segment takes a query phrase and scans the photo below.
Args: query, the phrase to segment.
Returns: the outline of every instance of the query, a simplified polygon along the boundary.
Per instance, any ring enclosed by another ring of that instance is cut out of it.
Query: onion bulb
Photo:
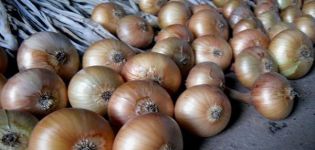
[[[82,109],[69,108],[65,109],[62,109],[50,114],[41,120],[35,127],[31,135],[29,145],[29,150],[56,150],[56,148],[59,150],[111,150],[113,143],[114,139],[114,135],[112,130],[108,122],[102,117],[93,112]]]
[[[302,11],[296,6],[290,6],[288,7],[281,12],[281,17],[284,22],[293,23],[294,20],[299,17],[302,16]]]
[[[262,1],[258,0],[254,10],[255,15],[257,16],[265,12],[270,11],[274,11],[278,12],[278,7],[276,2],[270,1]]]
[[[294,24],[283,22],[281,22],[275,25],[270,28],[269,27],[268,34],[268,35],[271,40],[277,35],[283,31],[289,29],[296,29],[296,26],[295,28]]]
[[[17,57],[17,62],[19,70],[23,70],[33,68],[44,68],[55,72],[63,78],[63,79],[68,80],[76,73],[79,68],[80,63],[79,56],[76,50],[68,38],[63,35],[59,33],[49,32],[39,32],[32,35],[22,43],[18,50]]]
[[[266,118],[272,120],[281,120],[285,118],[289,115],[292,110],[293,105],[294,101],[295,93],[289,83],[287,79],[279,74],[274,72],[269,72],[261,75],[256,81],[253,86],[253,88],[251,92],[252,99],[252,103],[255,107],[258,112]]]
[[[252,47],[244,50],[236,57],[234,65],[234,70],[237,78],[243,86],[247,87],[248,88],[252,88],[253,85],[257,78],[262,74],[266,72],[277,72],[278,70],[277,65],[267,51],[269,50],[259,47]]]
[[[210,61],[215,63],[220,66],[223,70],[227,68],[231,63],[232,59],[232,49],[227,41],[226,42],[223,38],[216,36],[211,36],[207,35],[209,36],[203,36],[198,38],[193,42],[192,46],[194,50],[196,59],[196,63],[206,62]]]
[[[129,121],[121,128],[116,136],[114,141],[113,150],[171,150],[183,150],[183,139],[180,128],[176,122],[169,116],[158,113],[150,113],[143,115],[139,116]]]
[[[282,21],[281,20],[281,19],[278,13],[279,12],[273,11],[268,11],[266,12],[265,12],[257,16],[257,17],[261,22],[262,23],[265,30],[269,30],[269,28],[270,28],[276,24]]]
[[[176,37],[172,37],[157,42],[154,46],[151,51],[169,56],[177,65],[181,71],[182,75],[186,76],[191,68],[194,66],[195,62],[195,56],[193,51],[191,47],[188,42],[185,41],[177,38]]]
[[[213,136],[221,132],[227,125],[230,119],[231,115],[231,105],[228,98],[225,95],[220,89],[216,87],[212,87],[208,85],[200,85],[189,88],[182,93],[179,97],[176,102],[175,109],[175,117],[180,126],[185,129],[196,135],[203,137],[208,137]]]
[[[243,19],[250,19],[255,20],[255,16],[248,6],[247,5],[243,5],[241,6],[236,8],[230,15],[229,20],[228,18],[229,22],[229,23],[232,28],[234,28],[234,27],[237,23]]]
[[[203,10],[196,13],[190,18],[189,23],[189,28],[195,37],[199,37],[205,35],[214,35],[221,36],[225,39],[227,40],[228,38],[228,25],[226,21],[221,14],[218,13],[210,10]]]
[[[244,19],[240,20],[237,24],[234,25],[233,30],[233,35],[234,35],[242,31],[244,31],[248,29],[259,29],[263,31],[264,31],[264,29],[262,25],[259,20],[255,19],[248,18],[250,19]]]
[[[186,88],[188,88],[199,85],[205,84],[218,87],[224,89],[225,83],[225,79],[224,74],[221,68],[216,64],[212,62],[204,62],[196,65],[190,71],[186,80]]]
[[[312,41],[314,44],[315,42],[315,20],[312,16],[308,15],[304,15],[304,16],[299,17],[294,20],[294,23],[297,29],[298,29],[308,36]]]
[[[176,37],[180,39],[184,40],[190,43],[191,42],[193,41],[193,36],[192,34],[186,26],[178,24],[174,24],[176,25],[171,25],[161,30],[155,38],[156,43],[157,42],[164,39],[171,37]]]
[[[191,15],[191,11],[189,7],[187,7],[185,3],[176,1],[171,1],[169,2],[161,8],[158,14],[158,20],[160,28],[164,28],[171,25],[178,24],[185,25]]]
[[[277,0],[278,5],[281,10],[282,10],[290,6],[296,6],[297,8],[301,8],[302,2],[302,0]]]
[[[163,6],[165,3],[166,5],[167,0],[139,0],[139,7],[143,12],[148,13],[155,15],[156,15]]]
[[[174,112],[174,105],[172,100],[170,96],[165,89],[156,83],[152,81],[142,81],[130,81],[117,88],[117,89],[113,94],[110,100],[108,105],[108,109],[109,117],[112,123],[117,126],[121,126],[131,119],[137,116],[153,112],[159,112],[167,115],[172,117]]]
[[[0,129],[1,131],[0,136],[1,140],[0,145],[0,149],[5,150],[24,150],[28,148],[29,144],[29,139],[33,129],[37,123],[39,121],[35,117],[28,113],[18,111],[10,110],[2,110],[1,108],[0,113]]]
[[[153,29],[151,25],[147,23],[144,19],[138,16],[132,15],[128,15],[130,16],[126,16],[119,20],[118,25],[116,31],[117,35],[119,38],[119,39],[128,44],[135,47],[140,48],[144,48],[150,45],[153,40],[154,32],[153,34]]]
[[[87,67],[81,70],[77,73],[74,76],[71,80],[68,89],[68,94],[70,103],[73,108],[81,108],[93,111],[101,115],[107,114],[107,108],[108,102],[111,96],[117,87],[124,83],[124,81],[120,74],[109,68],[101,66],[90,66],[92,67]]]
[[[4,73],[6,70],[8,63],[8,59],[6,54],[4,50],[0,48],[0,73]]]
[[[115,71],[120,72],[121,72],[123,66],[127,61],[129,59],[136,54],[125,44],[122,42],[118,40],[110,39],[104,39],[102,40],[97,42],[91,45],[86,51],[83,56],[83,64],[82,62],[83,67],[94,66],[105,66],[115,70]]]
[[[119,20],[126,15],[126,13],[123,8],[118,5],[114,3],[109,2],[107,3],[101,3],[96,6],[93,10],[92,14],[91,15],[91,19],[96,22],[100,24],[106,29],[112,33],[115,34],[116,32],[116,28]]]
[[[267,48],[269,44],[270,41],[268,36],[260,30],[256,29],[250,29],[240,32],[233,36],[233,37],[230,41],[231,46],[233,50],[234,58],[242,51],[247,48],[257,46],[259,46],[263,48]]]
[[[165,55],[153,52],[148,52],[146,53],[142,53],[135,56],[128,60],[127,62],[124,66],[122,72],[123,77],[128,81],[135,80],[152,80],[158,83],[163,87],[169,92],[173,94],[178,90],[181,83],[181,74],[179,69],[175,62],[172,59]]]
[[[247,6],[244,2],[243,0],[230,0],[222,7],[222,11],[225,18],[228,19],[230,18],[230,16],[234,10],[240,7],[245,7],[243,6],[247,7]]]
[[[312,2],[307,2],[309,3],[304,4],[302,10],[303,14],[307,14],[313,16],[311,17],[315,18],[315,1],[310,1]]]
[[[58,109],[66,107],[67,103],[67,90],[65,84],[61,78],[56,74],[46,69],[36,68],[21,71],[9,79],[2,89],[1,98],[1,104],[3,109],[28,111],[36,115],[40,116],[44,116]]]
[[[297,30],[292,30],[288,29],[288,30],[283,31],[273,38],[269,46],[269,52],[270,54],[278,65],[280,73],[290,79],[296,79],[300,78],[306,74],[310,69],[313,63],[314,59],[314,49],[311,40],[304,34],[301,31]]]

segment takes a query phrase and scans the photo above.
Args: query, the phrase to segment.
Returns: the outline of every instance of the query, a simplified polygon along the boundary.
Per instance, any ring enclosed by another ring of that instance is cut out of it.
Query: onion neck
[[[123,54],[119,52],[112,55],[112,60],[116,63],[121,63],[126,61],[126,60]]]
[[[16,145],[21,144],[19,140],[19,135],[17,133],[13,132],[9,132],[5,134],[4,134],[1,139],[1,141],[4,145],[12,147],[16,147]]]
[[[173,147],[168,144],[165,144],[161,146],[159,150],[174,150],[174,148],[171,148]]]
[[[146,98],[143,98],[137,102],[136,109],[137,110],[135,110],[138,115],[140,115],[152,112],[159,112],[158,104],[157,106],[149,97],[144,97]]]
[[[110,99],[113,93],[113,91],[105,91],[101,94],[101,98],[106,102],[108,102]]]
[[[38,102],[40,106],[40,109],[46,111],[48,111],[52,109],[53,108],[54,108],[56,102],[55,101],[53,96],[49,94],[45,93],[41,95],[40,96],[39,100]]]
[[[65,64],[66,63],[68,58],[67,59],[67,55],[62,49],[55,52],[55,57],[58,62],[58,63],[63,64]]]
[[[251,97],[250,93],[242,93],[236,90],[232,89],[228,87],[225,87],[225,91],[228,96],[232,99],[239,101],[243,103],[250,104],[252,103],[251,98]]]
[[[74,145],[73,150],[97,150],[97,145],[93,142],[87,139],[83,139],[81,140],[77,143]]]

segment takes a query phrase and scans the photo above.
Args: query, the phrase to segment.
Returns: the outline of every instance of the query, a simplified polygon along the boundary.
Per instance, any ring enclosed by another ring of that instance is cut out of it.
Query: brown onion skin
[[[103,3],[99,4],[94,8],[92,13],[91,15],[91,19],[96,22],[100,24],[106,29],[112,33],[115,34],[116,32],[116,28],[118,24],[118,21],[126,15],[126,13],[122,7],[114,3],[110,2],[106,3]]]
[[[243,19],[250,19],[255,20],[255,16],[248,6],[246,5],[241,5],[241,6],[235,9],[230,15],[229,20],[228,18],[229,24],[233,29],[234,27],[237,23]]]
[[[168,26],[176,24],[186,25],[187,22],[191,15],[191,11],[189,7],[187,7],[185,3],[177,1],[169,1],[168,3],[161,8],[158,14],[158,19],[159,27],[162,29]]]
[[[175,37],[171,37],[157,42],[154,46],[151,51],[169,56],[177,65],[181,71],[181,72],[183,76],[187,76],[187,75],[190,70],[195,64],[195,55],[192,48],[189,43],[183,40],[179,39]]]
[[[174,112],[174,105],[172,100],[170,96],[166,90],[156,83],[152,81],[145,81],[140,80],[136,81],[130,81],[122,85],[116,89],[111,97],[108,106],[108,111],[109,117],[111,121],[114,125],[119,127],[126,123],[129,120],[137,116],[149,113],[155,112],[159,112],[172,117]]]
[[[8,59],[6,54],[4,50],[1,48],[0,49],[0,73],[4,73],[6,71],[8,63]]]
[[[256,81],[251,92],[252,99],[252,103],[260,114],[266,118],[272,120],[280,120],[284,119],[289,115],[292,110],[293,105],[295,96],[292,88],[289,83],[287,79],[279,74],[274,72],[267,72],[269,73],[262,74]]]
[[[89,110],[97,113],[101,115],[107,115],[107,108],[109,100],[111,96],[116,89],[117,88],[124,83],[122,76],[118,73],[111,69],[103,66],[92,66],[84,68],[74,75],[69,84],[68,89],[68,95],[70,104],[74,108],[81,108]]]
[[[184,40],[190,43],[192,42],[194,38],[192,34],[188,28],[188,27],[183,25],[177,24],[173,25],[171,25],[163,29],[159,32],[157,36],[155,36],[155,41],[157,42],[164,39],[172,37],[176,37],[180,39]]]
[[[194,50],[196,59],[196,64],[209,61],[213,62],[217,64],[224,70],[230,65],[232,60],[233,54],[231,46],[222,37],[214,36],[206,35],[208,36],[203,36],[198,38],[193,42],[192,46]]]
[[[281,10],[282,10],[290,6],[293,6],[294,5],[298,7],[299,8],[301,8],[302,2],[302,0],[277,0],[278,5]]]
[[[200,85],[189,88],[182,93],[179,97],[176,102],[175,109],[175,117],[180,126],[185,129],[198,136],[203,137],[208,137],[213,136],[221,132],[227,125],[230,119],[231,115],[231,105],[228,98],[225,95],[220,89],[216,87],[212,87],[208,85]]]
[[[85,148],[89,149],[93,149],[95,145],[94,149],[101,150],[111,150],[113,143],[114,139],[114,135],[112,130],[107,120],[93,112],[83,109],[69,108],[65,108],[52,113],[44,118],[37,124],[32,133],[30,139],[29,149],[34,150],[55,150],[57,146],[59,150],[81,150]],[[90,147],[86,146],[89,145]]]
[[[175,62],[170,58],[169,57],[162,54],[151,52],[145,52],[147,53],[142,53],[137,55],[133,57],[129,60],[127,62],[124,66],[122,72],[123,77],[128,81],[135,80],[152,80],[158,83],[163,87],[169,92],[172,94],[177,92],[176,91],[178,90],[181,83],[181,74],[179,69]]]
[[[34,68],[44,68],[55,72],[63,78],[63,79],[68,80],[76,73],[79,68],[80,62],[78,53],[75,48],[71,43],[69,39],[63,35],[59,33],[49,32],[39,32],[32,35],[22,43],[18,50],[17,57],[17,61],[18,67],[20,71],[27,69]]]
[[[273,38],[270,44],[268,49],[270,54],[277,63],[279,68],[279,72],[283,75],[289,79],[298,79],[302,77],[307,74],[310,70],[312,66],[314,59],[314,48],[311,41],[305,34],[300,31],[296,29],[290,29],[283,31]]]
[[[139,8],[144,12],[149,13],[155,15],[157,14],[162,7],[166,4],[168,0],[139,0]]]
[[[2,89],[1,98],[1,104],[3,109],[14,110],[28,111],[35,115],[40,116],[44,116],[56,110],[66,107],[68,100],[67,95],[67,91],[66,86],[62,79],[56,74],[46,69],[36,68],[21,71],[9,79]]]
[[[265,12],[270,11],[274,11],[278,12],[278,7],[276,2],[268,1],[261,1],[257,3],[254,10],[255,15],[257,16]]]
[[[212,62],[204,62],[202,63],[196,64],[190,71],[187,77],[186,82],[186,88],[188,88],[199,85],[206,84],[211,86],[215,86],[224,89],[225,83],[225,77],[222,69],[216,64]]]
[[[314,44],[315,42],[315,20],[312,16],[308,15],[304,15],[304,16],[299,17],[294,20],[294,23],[297,29],[298,29],[308,36],[312,41]]]
[[[300,17],[301,15],[302,17],[302,11],[296,6],[290,6],[288,7],[281,12],[281,17],[284,22],[293,23],[295,19]]]
[[[158,113],[151,113],[139,116],[129,121],[121,128],[116,136],[114,141],[113,150],[161,150],[183,150],[183,137],[179,125],[170,117],[166,115]]]
[[[227,4],[230,0],[213,0],[213,2],[216,6],[220,8]]]
[[[303,5],[302,10],[303,14],[306,14],[311,15],[314,19],[315,17],[315,1],[310,1],[312,2],[309,2]]]
[[[117,35],[119,38],[119,39],[128,44],[135,47],[140,48],[144,48],[148,46],[152,43],[154,35],[152,26],[149,24],[142,18],[138,16],[132,15],[128,15],[130,16],[126,16],[119,20],[118,25],[116,31]]]
[[[260,46],[264,48],[267,48],[269,44],[270,41],[268,36],[266,34],[259,30],[255,29],[249,29],[244,31],[243,31],[236,34],[230,41],[231,46],[233,50],[234,58],[242,51],[247,48],[256,46]]]
[[[228,30],[228,25],[226,21],[221,14],[215,12],[210,10],[203,10],[198,12],[191,17],[189,21],[189,25],[188,26],[190,30],[195,37],[198,37],[206,35],[214,35],[221,36],[225,39],[227,40],[229,35]]]
[[[262,25],[257,22],[260,20],[247,19],[243,19],[241,20],[236,24],[235,25],[233,28],[233,35],[234,35],[242,31],[244,31],[248,29],[261,29],[261,30],[263,29]]]
[[[218,13],[218,10],[210,5],[206,4],[196,4],[198,5],[194,5],[192,8],[192,10],[193,14],[194,14],[200,11],[205,10],[210,10]]]
[[[268,31],[268,35],[271,40],[277,35],[283,31],[289,29],[295,29],[297,28],[293,25],[295,24],[292,24],[284,22],[281,22],[271,27]]]
[[[229,19],[233,11],[239,7],[241,7],[245,5],[246,7],[246,4],[242,1],[244,0],[231,0],[227,2],[222,8],[223,14],[226,19]]]
[[[269,28],[270,28],[276,24],[282,21],[281,20],[279,13],[275,11],[268,11],[266,12],[265,12],[257,16],[257,17],[261,22],[262,23],[265,30],[269,30]]]
[[[239,80],[242,85],[248,88],[252,88],[253,85],[257,78],[262,74],[266,72],[277,72],[278,70],[277,65],[272,58],[268,53],[268,50],[260,47],[252,47],[244,50],[237,56],[234,65],[234,71],[238,80]]]
[[[96,66],[105,66],[115,70],[115,71],[120,72],[121,72],[123,66],[127,61],[129,59],[135,55],[135,53],[132,49],[122,42],[118,40],[110,39],[103,39],[92,44],[85,52],[83,56],[83,61],[82,63],[83,67]]]

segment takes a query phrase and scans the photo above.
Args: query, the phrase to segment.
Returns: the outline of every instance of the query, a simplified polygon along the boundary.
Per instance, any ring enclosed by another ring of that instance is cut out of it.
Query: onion
[[[186,3],[175,1],[171,1],[169,2],[161,8],[158,14],[158,20],[160,28],[164,28],[171,25],[178,24],[185,25],[191,15],[191,10],[184,4]]]
[[[269,28],[270,28],[280,22],[281,22],[281,19],[278,13],[279,12],[272,11],[268,11],[266,12],[261,14],[256,17],[261,21],[263,25],[265,30],[269,30]]]
[[[233,35],[234,35],[242,31],[244,31],[248,29],[259,29],[264,32],[264,28],[260,22],[260,21],[256,19],[252,19],[251,18],[247,19],[243,19],[241,20],[236,24],[234,25],[233,30]]]
[[[161,30],[155,38],[156,43],[157,42],[164,39],[172,37],[176,37],[180,39],[184,40],[190,43],[190,42],[194,41],[192,40],[194,39],[192,34],[186,26],[178,24],[174,24],[176,25],[171,25]]]
[[[302,10],[303,14],[307,14],[310,15],[314,18],[315,18],[315,1],[312,1],[304,4]]]
[[[8,63],[8,59],[6,54],[4,50],[0,48],[0,73],[4,73],[6,70]]]
[[[57,147],[60,150],[111,150],[113,143],[114,139],[114,135],[112,130],[109,124],[105,119],[93,112],[87,110],[81,109],[68,108],[66,109],[62,109],[50,114],[44,118],[37,124],[32,133],[30,139],[29,150],[56,150]]]
[[[290,6],[294,6],[294,5],[298,7],[299,8],[301,8],[302,2],[302,0],[277,0],[278,5],[281,10],[282,10]]]
[[[308,36],[312,41],[314,44],[315,40],[315,20],[312,16],[308,15],[305,15],[295,19],[294,22],[295,25],[297,29],[298,29]]]
[[[213,0],[212,2],[218,7],[222,7],[227,4],[230,0]]]
[[[255,17],[253,13],[247,5],[241,5],[241,6],[236,8],[230,15],[229,20],[228,18],[229,22],[229,23],[232,28],[234,28],[234,27],[240,20],[245,19],[249,19],[256,20],[254,19]]]
[[[192,9],[193,14],[194,14],[200,11],[204,10],[208,10],[213,11],[217,13],[218,13],[218,10],[210,5],[206,4],[196,4],[198,5],[194,5]]]
[[[164,5],[165,3],[166,5],[167,0],[139,0],[139,8],[144,12],[149,13],[155,15],[159,12],[159,11]]]
[[[229,0],[222,8],[223,14],[226,19],[229,19],[231,15],[234,10],[240,7],[247,7],[246,2],[245,4],[243,0]]]
[[[276,2],[270,1],[263,1],[259,0],[259,2],[258,0],[254,10],[255,15],[257,16],[264,13],[265,12],[269,11],[273,11],[278,12],[278,6]]]
[[[289,29],[296,29],[296,27],[292,24],[284,22],[281,22],[275,25],[270,28],[269,27],[268,34],[270,39],[272,39],[277,35],[283,31]]]
[[[105,66],[115,70],[115,71],[120,72],[121,72],[123,66],[126,62],[129,59],[135,55],[131,48],[130,48],[125,44],[122,42],[118,40],[110,39],[104,39],[93,44],[87,49],[83,56],[83,64],[82,62],[83,67],[94,66]]]
[[[3,109],[28,111],[36,115],[40,116],[44,116],[58,109],[66,107],[67,103],[67,90],[65,84],[61,78],[56,74],[46,69],[37,68],[33,68],[22,71],[10,78],[4,86],[2,90],[1,97],[1,104]]]
[[[302,16],[302,11],[296,6],[290,6],[288,7],[281,12],[281,17],[284,22],[293,23],[294,20],[299,17]]]

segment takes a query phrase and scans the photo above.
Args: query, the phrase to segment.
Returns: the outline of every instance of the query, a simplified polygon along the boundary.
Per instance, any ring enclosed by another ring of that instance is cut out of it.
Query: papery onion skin
[[[232,14],[233,11],[239,7],[243,7],[245,5],[246,7],[246,4],[242,1],[244,0],[231,0],[227,2],[222,8],[224,17],[227,19],[229,19],[231,14]]]
[[[63,35],[59,33],[49,32],[39,32],[32,35],[22,43],[18,50],[17,57],[17,61],[18,67],[20,71],[27,69],[34,68],[44,68],[55,72],[63,78],[63,79],[68,80],[76,73],[79,68],[80,62],[78,53],[75,48],[71,43],[69,39]]]
[[[36,68],[21,71],[9,79],[5,85],[2,90],[1,97],[1,104],[3,109],[14,110],[28,111],[37,116],[41,117],[46,115],[56,110],[66,107],[68,100],[67,95],[67,91],[66,86],[62,79],[56,74],[46,69]]]
[[[265,12],[257,16],[257,17],[261,22],[262,23],[265,30],[269,30],[269,28],[270,28],[281,21],[280,14],[279,16],[278,12],[274,11],[268,11],[266,12]]]
[[[160,41],[155,44],[151,51],[169,56],[177,65],[181,71],[181,72],[183,76],[187,76],[187,75],[189,71],[195,64],[195,55],[192,48],[191,47],[188,42],[185,41],[177,38],[176,37],[172,37]]]
[[[288,30],[283,31],[273,38],[270,44],[268,49],[270,54],[278,65],[280,73],[285,76],[289,79],[298,79],[304,76],[310,70],[314,60],[314,49],[311,41],[305,34],[298,30],[292,30],[288,29]]]
[[[107,150],[111,150],[114,139],[114,135],[112,130],[108,122],[102,117],[93,112],[87,110],[81,109],[70,108],[66,108],[57,111],[51,114],[44,118],[37,124],[32,133],[30,139],[29,149],[34,150],[55,150],[57,146],[58,150],[77,150],[88,149]]]
[[[315,18],[315,1],[311,1],[311,2],[304,4],[302,10],[303,14],[307,14],[313,16],[311,17]]]
[[[169,57],[162,54],[151,52],[145,52],[147,53],[142,53],[137,55],[133,57],[129,60],[127,62],[124,66],[122,72],[123,77],[128,81],[135,80],[152,80],[158,83],[163,87],[169,92],[173,95],[178,90],[181,83],[181,74],[179,69],[174,61],[170,58]]]
[[[113,94],[110,100],[108,105],[108,109],[109,117],[112,123],[117,126],[121,126],[131,119],[137,116],[153,112],[159,112],[172,117],[174,112],[174,105],[172,100],[170,96],[165,89],[156,83],[152,81],[143,81],[139,80],[137,81],[130,81],[117,88],[117,90]]]
[[[218,7],[222,7],[227,4],[230,0],[213,0],[213,3]]]
[[[282,10],[290,6],[296,5],[299,9],[300,8],[302,4],[302,0],[277,0],[278,5],[281,10]]]
[[[218,10],[210,5],[206,4],[196,4],[198,5],[194,5],[192,8],[192,10],[193,14],[194,14],[200,11],[205,10],[210,10],[218,13]]]
[[[192,34],[186,26],[178,24],[174,24],[176,25],[171,25],[161,30],[155,38],[156,43],[157,42],[164,39],[172,37],[176,37],[180,39],[184,40],[190,43],[191,42],[192,42],[194,38]]]
[[[112,33],[115,34],[116,32],[116,28],[119,20],[126,15],[126,13],[122,7],[114,3],[109,2],[107,3],[103,3],[99,4],[94,8],[92,13],[91,15],[91,19],[96,22],[100,24],[106,29]]]
[[[8,63],[8,59],[6,54],[4,50],[0,47],[0,73],[4,73],[6,70]]]
[[[234,10],[230,15],[229,20],[228,18],[229,22],[229,24],[233,29],[234,27],[237,23],[243,19],[250,19],[255,20],[255,16],[248,6],[247,5],[243,5],[239,7]]]
[[[294,23],[297,29],[298,29],[308,36],[312,41],[314,44],[315,42],[315,20],[312,16],[308,15],[304,15],[304,16],[299,17],[294,20]]]
[[[229,35],[228,29],[228,25],[226,21],[221,14],[218,13],[210,10],[203,10],[198,12],[191,17],[189,21],[189,25],[188,26],[190,30],[195,37],[198,37],[206,35],[213,35],[220,36],[227,40]]]
[[[278,70],[277,65],[272,58],[268,53],[268,50],[260,47],[252,47],[244,50],[237,56],[235,61],[234,68],[235,73],[237,78],[243,86],[248,87],[246,88],[251,88],[258,77],[262,74],[266,72],[277,72]]]
[[[269,73],[262,74],[256,81],[251,92],[252,99],[252,103],[260,114],[266,118],[272,120],[280,120],[284,119],[289,115],[292,110],[294,101],[295,94],[292,87],[290,86],[289,82],[286,78],[279,74],[274,72],[267,72]]]
[[[168,26],[176,24],[186,25],[186,23],[190,17],[191,15],[191,10],[184,4],[186,3],[175,1],[171,1],[169,2],[161,8],[158,14],[158,19],[159,27],[162,29]]]
[[[213,136],[221,132],[227,125],[230,119],[231,115],[231,105],[228,98],[224,94],[220,89],[216,87],[212,87],[208,85],[200,85],[189,88],[180,95],[175,105],[175,117],[180,126],[185,129],[198,136],[203,137],[208,137]]]
[[[254,19],[256,20],[250,19],[243,19],[241,20],[236,24],[235,25],[233,28],[233,35],[234,35],[242,31],[244,31],[248,29],[259,29],[263,30],[263,28],[262,24],[259,24],[258,20]]]
[[[168,116],[158,113],[149,113],[135,118],[129,121],[121,128],[116,136],[113,147],[113,150],[127,150],[125,149],[132,150],[183,150],[183,139],[181,131],[178,125],[175,120]]]
[[[188,88],[199,85],[205,84],[218,87],[224,89],[225,83],[225,79],[224,74],[221,68],[216,64],[212,62],[204,62],[202,63],[196,64],[190,71],[187,77],[186,82],[186,88]]]
[[[257,3],[254,10],[255,15],[257,16],[265,12],[270,11],[274,11],[278,12],[278,6],[276,2],[268,1],[257,1],[259,2],[255,2]]]
[[[281,17],[284,22],[293,23],[295,19],[301,16],[302,16],[302,11],[296,6],[290,6],[288,7],[281,12]]]
[[[129,59],[135,55],[135,52],[132,51],[132,49],[122,42],[118,40],[110,39],[103,39],[91,45],[86,51],[83,56],[83,61],[82,63],[83,67],[94,66],[105,66],[115,70],[115,71],[120,72],[121,72],[123,66],[127,61]]]
[[[68,87],[68,95],[70,104],[74,108],[81,108],[96,112],[101,115],[107,115],[107,108],[109,100],[115,89],[125,82],[120,74],[109,68],[101,66],[90,66],[92,67],[87,67],[81,70],[77,73],[74,76],[71,80]]]
[[[209,61],[213,62],[217,64],[224,70],[230,65],[232,60],[233,54],[231,46],[222,38],[217,36],[213,36],[207,35],[208,36],[203,36],[198,38],[193,42],[192,46],[194,50],[196,59],[196,64]]]
[[[260,30],[256,29],[250,29],[243,31],[236,34],[230,41],[231,46],[233,50],[234,58],[236,58],[239,53],[243,50],[250,47],[259,46],[266,48],[268,47],[270,41],[268,36]]]
[[[28,113],[12,110],[5,110],[1,109],[0,112],[0,129],[1,131],[0,136],[1,140],[0,145],[0,149],[7,150],[24,150],[28,148],[29,143],[29,139],[33,129],[39,120],[32,115]]]
[[[156,15],[163,6],[165,3],[166,5],[167,0],[139,0],[139,8],[144,12],[149,13],[155,15]]]
[[[288,29],[295,29],[297,28],[293,25],[295,24],[292,24],[284,22],[281,22],[275,25],[270,28],[269,27],[268,34],[268,35],[271,40],[277,35],[283,31],[287,30]]]
[[[154,34],[152,26],[142,18],[138,16],[132,15],[128,15],[130,16],[126,16],[119,20],[118,25],[116,29],[117,37],[118,35],[119,39],[128,44],[135,47],[140,48],[144,48],[148,46],[152,43]]]

